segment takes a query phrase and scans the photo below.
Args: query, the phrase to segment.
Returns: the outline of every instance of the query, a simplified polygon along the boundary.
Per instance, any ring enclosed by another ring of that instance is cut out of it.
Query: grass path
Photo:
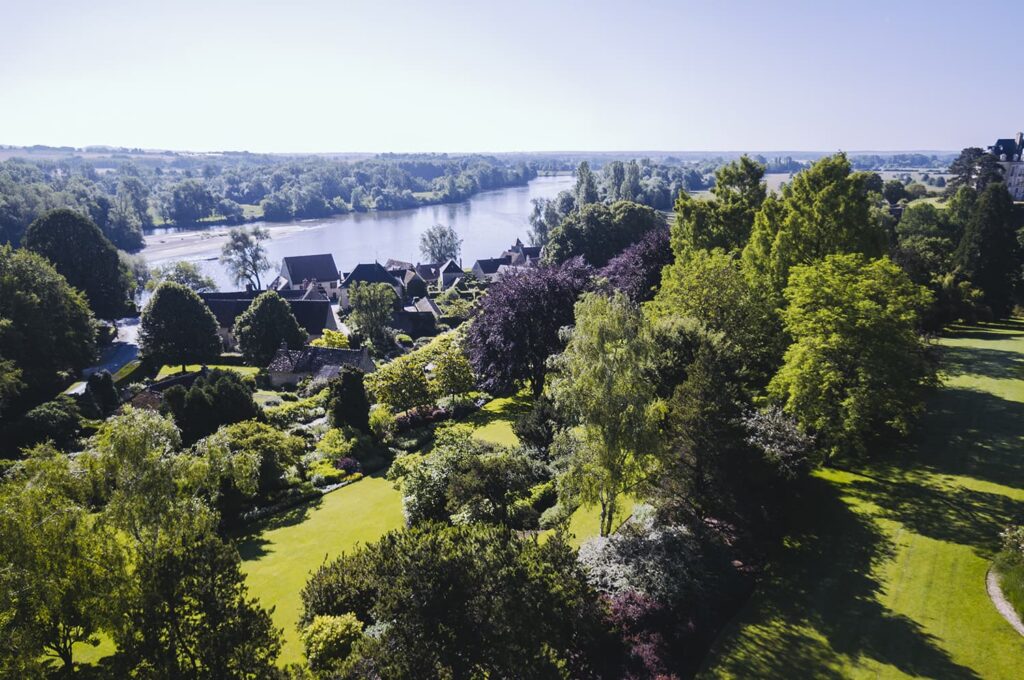
[[[274,606],[273,618],[275,626],[283,629],[285,642],[280,660],[282,664],[300,661],[302,656],[296,625],[301,612],[300,592],[311,573],[323,563],[360,544],[373,542],[388,531],[403,526],[400,496],[390,482],[380,477],[369,477],[326,495],[315,503],[302,506],[273,519],[260,531],[238,544],[249,589],[266,607]]]
[[[774,571],[768,574],[747,606],[721,635],[701,670],[701,678],[894,678],[1011,679],[1024,677],[1024,643],[993,606],[986,592],[985,574],[999,543],[998,533],[1008,522],[1024,520],[1024,322],[956,328],[944,341],[943,385],[929,402],[929,410],[912,439],[877,457],[884,462],[847,470],[822,470],[812,478],[808,497],[791,515],[790,536]]]

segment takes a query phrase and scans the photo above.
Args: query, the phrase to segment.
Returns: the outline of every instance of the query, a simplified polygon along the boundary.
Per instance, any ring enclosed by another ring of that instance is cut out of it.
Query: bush
[[[338,483],[346,479],[347,473],[335,467],[331,461],[325,460],[317,460],[311,467],[307,469],[307,477],[312,484],[316,487],[323,487]]]
[[[328,395],[327,390],[323,390],[313,396],[290,402],[277,407],[264,409],[264,416],[270,424],[278,428],[283,429],[298,424],[305,424],[325,415],[325,407]]]
[[[109,416],[120,404],[120,398],[111,375],[107,370],[101,370],[90,375],[86,383],[86,395],[95,405],[101,417]]]
[[[81,413],[78,406],[72,398],[66,395],[62,395],[51,401],[46,402],[30,410],[22,417],[19,430],[22,446],[31,446],[51,439],[56,447],[66,450],[74,443],[81,426]]]
[[[162,410],[171,414],[181,433],[183,442],[189,444],[215,432],[220,426],[258,418],[261,411],[253,399],[254,381],[246,379],[234,372],[215,369],[197,377],[188,390],[179,385],[166,390]]]
[[[369,427],[372,434],[380,441],[384,443],[392,441],[397,429],[394,415],[387,408],[379,406],[374,406],[369,414]]]
[[[355,642],[362,637],[363,625],[352,612],[340,615],[318,615],[302,630],[301,636],[306,658],[311,669],[316,672],[328,672],[337,668],[349,655]]]
[[[576,507],[568,503],[557,503],[543,512],[540,516],[539,521],[539,528],[543,530],[556,529],[567,526],[572,515],[575,511]]]
[[[557,427],[558,419],[554,404],[547,396],[542,395],[535,400],[531,409],[516,420],[513,425],[513,432],[521,442],[529,446],[545,451],[550,447]]]
[[[400,345],[404,347],[410,347],[413,345],[413,341],[412,337],[404,333],[400,333],[395,336],[395,341]]]

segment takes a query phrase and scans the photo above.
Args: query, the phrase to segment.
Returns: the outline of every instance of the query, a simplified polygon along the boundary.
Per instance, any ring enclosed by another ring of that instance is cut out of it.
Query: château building
[[[1011,196],[1015,202],[1024,201],[1024,162],[1021,157],[1024,153],[1024,133],[1018,132],[1014,138],[998,139],[994,145],[989,147],[989,151],[994,155],[1003,169],[1003,179]]]

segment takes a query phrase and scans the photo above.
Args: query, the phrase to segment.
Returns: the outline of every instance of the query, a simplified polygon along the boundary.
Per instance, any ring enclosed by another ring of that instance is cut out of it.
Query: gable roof
[[[386,283],[393,286],[398,284],[396,278],[377,262],[373,263],[360,263],[349,273],[348,273],[340,285],[345,289],[355,282],[376,283]]]
[[[318,375],[322,372],[331,373],[324,368],[350,365],[367,373],[375,371],[375,366],[369,355],[367,348],[355,349],[328,348],[307,346],[299,350],[289,350],[286,346],[279,349],[267,367],[268,371],[291,373],[313,373]]]
[[[332,255],[328,254],[317,254],[315,255],[291,256],[283,258],[281,274],[290,281],[293,285],[301,283],[305,280],[330,281],[338,280],[339,274]]]
[[[511,264],[511,256],[504,256],[499,258],[492,258],[480,259],[475,262],[473,268],[474,270],[479,268],[482,273],[486,275],[495,274],[501,265],[506,265]]]
[[[436,318],[441,317],[441,311],[434,301],[427,297],[422,297],[416,299],[412,304],[402,308],[407,312],[429,312]]]
[[[428,264],[417,264],[415,270],[418,275],[426,281],[431,282],[436,281],[440,272],[440,265],[435,263]]]
[[[331,306],[327,299],[313,300],[301,299],[306,291],[289,291],[298,295],[284,296],[299,324],[308,334],[315,335],[321,334],[324,328],[334,327]],[[201,297],[213,313],[220,327],[228,329],[233,328],[236,318],[247,310],[257,295],[248,292],[247,297],[239,297],[237,293],[199,293]]]
[[[388,259],[385,264],[384,267],[389,270],[393,270],[397,269],[406,270],[413,268],[413,264],[409,262],[402,261],[394,259]]]
[[[441,265],[439,270],[442,274],[447,273],[457,273],[462,274],[463,272],[462,268],[452,259],[448,259],[443,265]]]

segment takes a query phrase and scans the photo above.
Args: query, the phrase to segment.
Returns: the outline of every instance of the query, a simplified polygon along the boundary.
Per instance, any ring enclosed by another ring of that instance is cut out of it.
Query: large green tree
[[[84,501],[84,488],[68,457],[50,446],[41,446],[29,452],[27,457],[0,485],[0,665],[13,676],[33,677],[40,671],[40,662],[48,658],[58,660],[66,676],[74,673],[75,645],[99,643],[98,634],[112,618],[110,602],[126,577],[116,535],[90,512]]]
[[[798,265],[811,264],[831,254],[858,252],[874,258],[884,253],[887,246],[887,236],[882,212],[873,204],[866,188],[869,177],[866,173],[854,173],[845,154],[840,153],[820,160],[796,176],[783,190],[781,198],[767,197],[755,218],[751,237],[742,255],[748,270],[769,290],[779,295],[787,284],[791,268]]]
[[[706,199],[694,198],[682,191],[675,202],[675,221],[672,231],[673,250],[678,254],[686,250],[721,248],[727,250],[741,249],[745,246],[752,229],[755,215],[766,198],[766,185],[763,180],[765,167],[744,155],[738,160],[723,166],[716,172],[716,181],[711,190],[712,198]]]
[[[3,401],[15,407],[20,401],[29,407],[33,401],[49,397],[60,383],[91,363],[95,357],[96,348],[94,320],[83,295],[69,286],[65,278],[56,271],[50,262],[38,254],[0,245],[0,357],[10,369],[1,380]]]
[[[31,224],[23,237],[22,246],[47,258],[70,285],[84,293],[92,310],[99,318],[114,319],[131,312],[132,275],[122,264],[115,247],[91,221],[77,212],[67,209],[59,209],[48,213]]]
[[[462,240],[451,226],[435,224],[420,235],[420,252],[427,262],[436,263],[443,263],[449,260],[458,260],[461,249]]]
[[[164,282],[158,286],[143,311],[139,334],[140,348],[143,356],[155,362],[173,365],[181,365],[184,372],[186,364],[211,362],[219,356],[221,349],[217,321],[203,300],[193,291],[178,283]]]
[[[269,230],[254,226],[251,230],[236,228],[230,230],[228,241],[223,245],[220,260],[225,266],[234,283],[240,286],[247,285],[256,290],[262,289],[261,274],[270,270],[271,266],[266,254],[266,249],[262,242],[270,238]]]
[[[287,301],[274,291],[267,291],[260,294],[236,320],[233,331],[240,350],[248,363],[255,366],[266,366],[284,341],[290,349],[300,349],[308,337],[296,319]]]
[[[379,542],[348,553],[314,572],[302,593],[304,626],[321,616],[339,616],[352,612],[361,622],[380,631],[376,636],[365,636],[355,643],[344,677],[375,677],[390,679],[430,676],[451,678],[506,677],[542,678],[598,676],[603,644],[606,640],[596,593],[588,585],[573,548],[559,534],[542,543],[519,537],[502,527],[474,524],[439,528],[429,525],[386,534]]]
[[[165,281],[177,283],[185,286],[196,292],[211,292],[216,290],[216,284],[212,278],[203,274],[197,265],[191,262],[181,260],[161,266],[153,267],[150,271],[150,276],[145,285],[148,290],[153,290]]]
[[[384,349],[389,344],[387,334],[387,325],[390,321],[397,298],[394,288],[385,283],[374,283],[356,282],[349,288],[349,302],[351,306],[351,317],[358,330],[377,347]]]
[[[888,258],[870,260],[859,254],[831,255],[815,264],[795,266],[785,293],[788,305],[783,312],[784,327],[794,340],[785,355],[785,363],[769,384],[769,394],[808,431],[817,435],[827,455],[865,453],[870,437],[889,430],[904,434],[923,407],[922,390],[933,381],[933,370],[917,332],[920,315],[932,298],[926,289],[911,282],[905,273]]]
[[[568,470],[562,481],[564,491],[586,503],[600,505],[600,532],[603,537],[611,532],[620,497],[640,483],[652,468],[660,441],[659,430],[666,407],[645,372],[652,359],[654,346],[645,328],[641,311],[619,292],[610,297],[597,293],[588,293],[576,304],[574,329],[565,350],[557,360],[558,371],[550,382],[550,391],[559,408],[574,418],[578,425],[571,433],[575,440]]]
[[[581,206],[579,210],[571,213],[550,233],[545,252],[545,259],[551,263],[560,263],[581,255],[590,266],[603,267],[609,260],[628,246],[637,241],[649,231],[663,225],[663,218],[652,208],[628,201],[620,201],[609,205],[592,203]]]
[[[979,195],[964,229],[963,236],[954,256],[959,275],[967,279],[982,292],[985,302],[997,317],[1004,317],[1012,310],[1015,290],[1020,281],[1022,258],[1022,248],[1018,241],[1013,202],[1004,184],[996,182],[988,185]]]

